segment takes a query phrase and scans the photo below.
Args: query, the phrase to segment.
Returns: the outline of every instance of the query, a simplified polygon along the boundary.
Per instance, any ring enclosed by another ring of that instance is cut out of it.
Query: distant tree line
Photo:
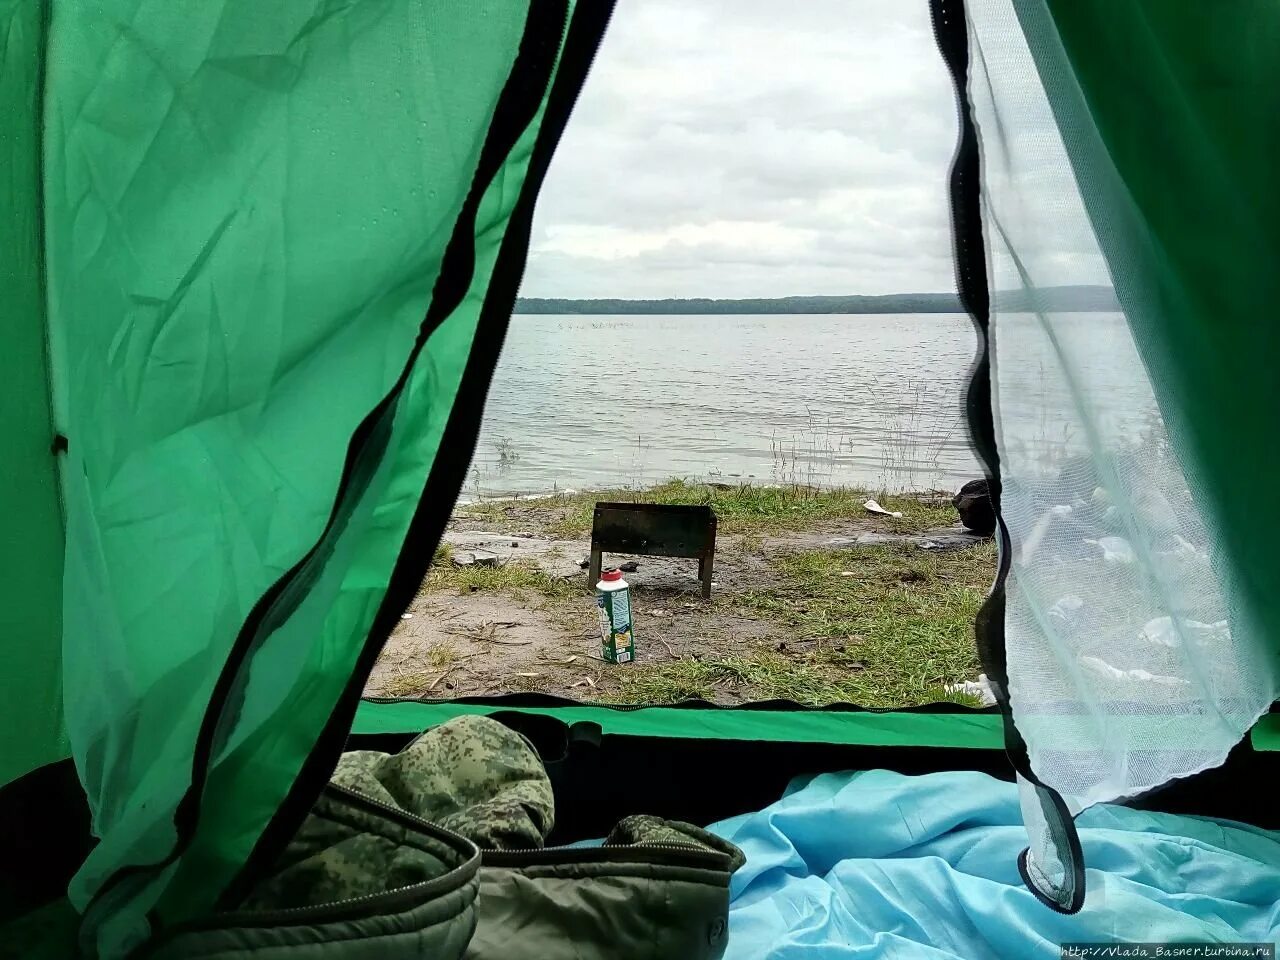
[[[704,314],[894,314],[963,312],[958,297],[950,293],[910,293],[885,295],[797,296],[774,298],[728,299],[697,298],[687,299],[637,300],[609,298],[599,299],[521,298],[517,300],[515,312],[522,314],[587,314],[598,315],[621,314],[685,315]],[[1050,311],[1111,312],[1120,310],[1112,288],[1103,286],[1056,286],[1029,291],[1021,290],[996,292],[996,305],[1002,310],[1019,312],[1035,309]]]

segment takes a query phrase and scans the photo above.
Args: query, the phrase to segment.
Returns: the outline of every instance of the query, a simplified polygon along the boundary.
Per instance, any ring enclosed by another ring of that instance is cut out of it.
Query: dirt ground
[[[933,562],[941,555],[974,555],[977,583],[986,575],[992,559],[973,550],[980,540],[958,526],[907,529],[874,515],[829,519],[806,528],[768,533],[723,534],[718,538],[712,601],[701,600],[696,561],[608,555],[606,567],[634,560],[639,568],[624,575],[632,588],[637,662],[616,666],[602,660],[594,595],[582,564],[590,550],[587,536],[563,537],[565,506],[553,502],[526,501],[478,512],[458,509],[430,575],[386,646],[366,686],[366,696],[448,699],[535,690],[581,700],[613,702],[670,702],[695,695],[730,704],[779,694],[818,701],[845,698],[839,674],[866,667],[847,650],[840,631],[823,622],[826,608],[810,611],[795,597],[794,562],[848,564],[852,570],[831,569],[814,592],[849,586],[842,578],[858,577],[861,552],[901,556],[904,563]],[[926,678],[943,686],[974,679],[977,657],[961,660],[960,675]],[[899,576],[891,571],[895,597],[928,577],[913,570]],[[466,564],[476,550],[493,566]],[[817,680],[812,697],[805,686],[791,687]]]

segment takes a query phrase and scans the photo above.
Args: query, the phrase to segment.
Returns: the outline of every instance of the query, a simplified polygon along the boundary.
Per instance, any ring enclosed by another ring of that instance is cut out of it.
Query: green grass
[[[752,700],[785,699],[803,703],[829,703],[842,699],[840,688],[828,671],[766,651],[758,651],[750,655],[719,658],[686,658],[650,666],[637,664],[635,669],[619,674],[620,688],[615,698],[616,702],[662,704],[697,698],[713,700],[718,688],[741,688],[749,691]]]
[[[458,652],[455,646],[447,641],[437,643],[426,651],[423,658],[427,668],[401,673],[383,682],[383,695],[393,697],[405,697],[417,695],[425,690],[445,672],[457,662]]]
[[[646,490],[611,490],[526,501],[501,501],[466,504],[465,511],[472,518],[492,520],[518,520],[524,514],[543,518],[543,533],[558,539],[580,538],[589,535],[595,503],[605,501],[709,505],[717,512],[720,533],[754,536],[804,530],[828,521],[849,518],[874,520],[897,532],[911,532],[956,523],[956,513],[949,503],[936,504],[916,497],[878,494],[846,488],[822,489],[804,486],[777,487],[744,485],[723,489],[684,480],[674,480]],[[863,504],[871,496],[888,510],[905,513],[900,519],[874,515],[866,511]]]
[[[746,607],[787,627],[797,643],[813,642],[807,663],[815,669],[833,672],[841,699],[867,706],[895,706],[937,699],[943,684],[974,676],[979,670],[972,625],[992,579],[995,561],[994,545],[988,544],[942,554],[923,550],[913,545],[888,545],[833,552],[805,552],[780,556],[774,560],[782,581],[773,589],[746,593],[739,598]]]
[[[582,596],[581,584],[576,581],[552,576],[532,564],[509,562],[499,567],[465,566],[453,566],[447,546],[437,552],[435,560],[422,586],[423,592],[451,591],[462,594],[473,592],[503,592],[524,600],[534,596],[552,599],[565,599]]]
[[[620,688],[608,696],[616,702],[663,704],[694,698],[710,699],[729,688],[749,699],[785,699],[811,704],[850,702],[869,707],[897,707],[945,700],[980,707],[975,696],[947,692],[944,685],[975,676],[979,671],[972,625],[996,566],[994,546],[986,543],[970,549],[944,553],[927,552],[913,545],[889,545],[834,552],[813,551],[782,555],[773,560],[780,582],[770,589],[738,595],[730,600],[753,614],[782,624],[790,635],[788,655],[762,649],[742,656],[686,658],[652,665],[639,663],[619,675]]]
[[[896,697],[867,697],[860,686],[849,682],[838,665],[817,658],[809,662],[791,659],[767,652],[758,652],[750,656],[715,659],[682,659],[654,665],[637,664],[619,677],[620,685],[617,691],[604,693],[599,700],[608,703],[659,705],[677,703],[691,699],[715,700],[717,693],[726,688],[739,689],[746,700],[782,699],[813,705],[847,702],[869,707],[896,707],[946,701],[973,707],[983,706],[979,698],[960,692],[949,692],[941,682],[922,686],[917,693]]]

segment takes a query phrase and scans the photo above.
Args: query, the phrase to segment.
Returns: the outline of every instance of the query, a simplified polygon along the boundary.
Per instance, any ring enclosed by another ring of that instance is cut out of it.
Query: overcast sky
[[[737,297],[953,290],[946,179],[955,144],[956,120],[950,81],[934,43],[925,0],[622,0],[547,177],[538,207],[523,295],[572,297]]]

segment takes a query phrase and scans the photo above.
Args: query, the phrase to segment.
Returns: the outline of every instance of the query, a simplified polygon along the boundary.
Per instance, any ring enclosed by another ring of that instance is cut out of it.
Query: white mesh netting
[[[1062,285],[1113,285],[1110,270],[1130,269],[1113,255],[1110,269],[1102,256],[1055,120],[1010,0],[970,0],[972,66],[970,92],[981,137],[991,290],[1026,290],[1033,312],[1005,312],[997,295],[992,312],[992,370],[1004,514],[1013,543],[1005,625],[1011,707],[1038,778],[1067,797],[1073,808],[1131,795],[1219,763],[1276,696],[1276,684],[1250,636],[1250,617],[1236,600],[1229,561],[1218,551],[1213,520],[1201,510],[1193,473],[1161,417],[1178,398],[1157,395],[1123,313],[1074,310],[1099,291],[1062,291]],[[1124,194],[1118,183],[1088,183],[1087,189]],[[1059,50],[1054,84],[1070,84]],[[1055,62],[1052,49],[1040,50],[1042,67]],[[1088,137],[1088,130],[1072,129],[1069,137]]]

